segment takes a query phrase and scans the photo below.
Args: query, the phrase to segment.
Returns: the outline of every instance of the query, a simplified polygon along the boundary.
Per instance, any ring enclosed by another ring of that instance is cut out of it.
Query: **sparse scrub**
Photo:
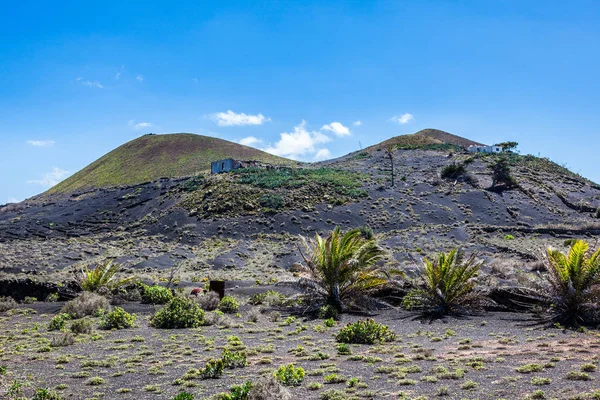
[[[203,295],[196,298],[195,300],[202,310],[207,311],[213,311],[217,309],[220,303],[220,299],[218,293],[212,291],[208,291]]]
[[[85,318],[81,318],[83,319],[74,320],[71,324],[70,328],[71,332],[75,333],[76,334],[91,334],[93,329],[93,323],[91,319]]]
[[[288,389],[281,385],[277,379],[271,375],[267,375],[254,383],[252,388],[248,394],[248,400],[290,400],[293,398]]]
[[[62,330],[64,329],[66,325],[66,321],[67,321],[71,319],[71,315],[67,313],[62,313],[53,317],[50,321],[48,325],[48,331]]]
[[[298,386],[304,381],[305,372],[302,367],[295,367],[294,364],[282,365],[284,366],[279,367],[274,376],[285,386]]]
[[[18,304],[17,303],[12,297],[0,297],[0,312],[3,312],[16,308]]]

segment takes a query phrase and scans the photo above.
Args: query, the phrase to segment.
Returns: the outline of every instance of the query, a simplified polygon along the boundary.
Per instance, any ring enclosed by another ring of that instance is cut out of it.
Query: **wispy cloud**
[[[354,124],[352,125],[357,126],[361,126],[362,124],[363,123],[359,120],[356,121],[352,123]]]
[[[27,140],[27,144],[37,147],[50,147],[54,145],[55,143],[55,141],[51,140]]]
[[[91,88],[98,88],[102,89],[103,87],[104,86],[97,81],[92,81],[85,79],[81,77],[79,77],[75,80],[80,84]]]
[[[37,180],[31,180],[27,181],[28,183],[41,185],[45,187],[50,187],[54,186],[63,180],[70,175],[70,172],[57,167],[52,167],[52,170],[43,174],[42,178]]]
[[[271,121],[271,119],[261,114],[253,115],[242,113],[236,113],[231,110],[227,110],[229,111],[210,114],[209,118],[216,122],[220,126],[226,127],[227,126],[259,125],[261,125],[265,122]]]
[[[7,203],[18,203],[21,201],[19,200],[15,197],[10,197],[7,199]]]
[[[149,128],[153,126],[153,124],[149,122],[141,122],[137,123],[133,120],[129,120],[128,122],[128,126],[129,126],[136,130],[140,130],[145,128]]]
[[[144,81],[144,77],[141,75],[137,75],[136,78],[136,80],[140,81],[140,82]]]
[[[262,143],[262,140],[257,138],[253,136],[248,136],[238,141],[238,143],[247,146],[252,146],[257,144]]]
[[[115,78],[117,80],[119,79],[124,69],[124,65],[122,65],[116,73]]]
[[[414,120],[414,116],[413,115],[409,113],[405,113],[405,114],[394,116],[391,119],[390,117],[390,121],[395,122],[399,124],[406,124]]]
[[[296,159],[312,155],[316,157],[317,153],[321,156],[325,155],[325,148],[317,148],[317,146],[332,141],[329,137],[319,131],[308,131],[306,128],[306,122],[302,121],[300,124],[294,127],[292,132],[284,132],[280,134],[280,140],[276,143],[264,149],[263,150],[275,155]]]
[[[349,128],[345,126],[339,122],[333,122],[329,124],[327,124],[322,126],[321,130],[330,131],[334,133],[335,135],[340,137],[344,136],[348,136],[351,134]]]

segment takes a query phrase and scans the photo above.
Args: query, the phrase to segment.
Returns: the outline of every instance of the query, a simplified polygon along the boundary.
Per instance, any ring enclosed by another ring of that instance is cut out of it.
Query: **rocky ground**
[[[493,313],[461,319],[450,318],[430,323],[420,321],[402,311],[390,310],[373,315],[378,322],[388,325],[397,335],[394,342],[372,345],[351,345],[351,355],[338,355],[335,335],[343,325],[366,316],[346,315],[332,327],[327,327],[322,320],[313,320],[286,313],[244,304],[237,315],[228,315],[216,325],[196,329],[162,330],[149,326],[149,319],[157,307],[128,302],[122,306],[139,317],[133,329],[110,331],[99,330],[95,317],[93,333],[77,335],[75,344],[62,347],[51,347],[52,338],[61,334],[46,330],[51,317],[60,311],[62,303],[34,303],[9,311],[0,317],[0,366],[6,369],[0,380],[0,394],[20,390],[30,397],[35,388],[53,388],[65,398],[79,399],[108,398],[169,399],[183,389],[201,399],[227,390],[230,385],[253,381],[291,362],[305,369],[306,377],[300,386],[292,388],[293,398],[325,399],[330,398],[386,398],[513,399],[593,399],[599,396],[600,331],[573,332],[531,325],[531,316],[523,314]],[[249,366],[226,371],[220,379],[201,379],[185,373],[202,367],[208,358],[219,357],[224,348],[246,349]],[[258,315],[255,322],[251,316]]]

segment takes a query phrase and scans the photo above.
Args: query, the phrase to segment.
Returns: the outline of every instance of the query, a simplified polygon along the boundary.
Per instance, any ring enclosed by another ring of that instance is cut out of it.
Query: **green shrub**
[[[466,169],[464,163],[454,163],[444,167],[441,172],[441,178],[443,179],[456,180],[465,174],[466,174]]]
[[[44,388],[39,388],[37,389],[36,389],[35,393],[31,400],[61,400],[62,398],[58,393],[50,389]]]
[[[84,319],[79,319],[72,322],[70,329],[72,333],[79,334],[88,334],[92,333],[93,327],[93,321],[87,318],[82,318]]]
[[[230,369],[239,368],[244,368],[247,364],[247,357],[245,351],[237,351],[233,352],[227,349],[223,349],[221,358],[223,362],[224,367]]]
[[[373,239],[374,235],[373,229],[367,225],[364,225],[359,228],[361,233],[362,237],[368,240],[369,240]]]
[[[66,325],[66,321],[70,320],[71,319],[71,315],[67,313],[62,313],[53,317],[50,321],[48,326],[48,330],[51,331],[60,330],[64,329]]]
[[[218,309],[223,312],[232,314],[237,312],[239,308],[239,304],[238,302],[234,297],[225,295],[220,301]]]
[[[254,385],[251,381],[247,381],[243,384],[239,385],[231,385],[229,393],[221,393],[216,396],[216,400],[244,400],[248,399],[249,394]]]
[[[36,297],[27,296],[22,300],[23,304],[32,304],[38,301]]]
[[[166,329],[195,328],[204,324],[204,311],[194,302],[191,299],[183,297],[175,297],[161,309],[157,311],[152,320],[153,326],[157,328]]]
[[[172,292],[169,288],[161,286],[156,285],[152,286],[148,286],[144,285],[142,295],[142,303],[149,304],[165,304],[172,300],[174,296]]]
[[[172,400],[194,400],[194,395],[190,393],[185,392],[181,392],[172,398]]]
[[[100,321],[100,329],[124,329],[133,327],[135,321],[137,317],[134,315],[127,313],[123,308],[119,307],[115,307],[113,311],[103,315]]]
[[[351,355],[352,353],[350,346],[347,345],[349,344],[343,343],[338,343],[337,346],[337,351],[339,355]]]
[[[219,378],[222,374],[224,369],[224,363],[222,359],[209,359],[206,364],[205,367],[200,370],[200,375],[202,379],[215,379]]]
[[[57,292],[49,294],[46,298],[45,301],[46,302],[57,302],[60,298],[60,297],[59,293],[55,293]]]
[[[294,364],[289,364],[287,365],[280,366],[274,375],[276,379],[280,381],[283,385],[288,386],[298,386],[304,381],[305,372],[302,367],[295,367]]]
[[[329,318],[324,321],[324,325],[328,327],[332,327],[335,326],[335,322],[334,318]]]
[[[337,342],[356,344],[371,344],[385,342],[389,342],[395,340],[396,336],[387,326],[378,323],[371,319],[361,320],[351,323],[350,323],[340,330],[336,337]]]
[[[266,208],[275,210],[279,209],[283,207],[285,202],[283,196],[276,194],[271,194],[267,193],[260,197],[259,202],[261,206]]]

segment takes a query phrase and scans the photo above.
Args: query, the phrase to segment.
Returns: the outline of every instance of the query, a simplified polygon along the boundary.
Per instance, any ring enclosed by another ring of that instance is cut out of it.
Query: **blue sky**
[[[43,191],[119,145],[147,132],[193,132],[246,143],[280,154],[308,161],[347,153],[397,135],[432,127],[487,143],[516,139],[522,152],[545,156],[599,183],[600,177],[597,155],[600,144],[600,3],[593,1],[480,1],[424,1],[172,2],[67,2],[26,1],[4,4],[0,24],[0,203],[24,199]]]

